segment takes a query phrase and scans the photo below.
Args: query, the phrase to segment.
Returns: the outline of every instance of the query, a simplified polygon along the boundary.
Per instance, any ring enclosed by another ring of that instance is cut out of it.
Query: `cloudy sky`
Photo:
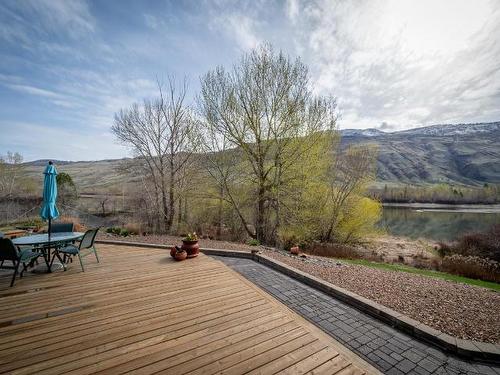
[[[319,94],[331,94],[338,97],[341,128],[377,128],[388,131],[439,123],[500,121],[500,1],[492,0],[422,0],[282,1],[169,1],[1,0],[0,8],[0,155],[10,150],[21,152],[27,160],[46,158],[70,160],[93,160],[127,156],[127,150],[116,143],[110,131],[115,111],[155,94],[155,80],[164,78],[169,74],[189,77],[191,100],[198,89],[200,75],[220,64],[230,66],[243,53],[263,42],[268,42],[292,56],[300,56],[310,68],[312,88]]]

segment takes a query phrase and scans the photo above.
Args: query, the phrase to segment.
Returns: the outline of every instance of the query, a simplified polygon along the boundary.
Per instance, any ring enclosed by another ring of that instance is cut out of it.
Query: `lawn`
[[[491,289],[496,291],[500,291],[500,284],[496,283],[454,275],[443,272],[417,268],[405,265],[373,262],[361,259],[338,259],[341,261],[348,263],[361,265],[369,267],[383,269],[393,271],[405,272],[447,280]]]

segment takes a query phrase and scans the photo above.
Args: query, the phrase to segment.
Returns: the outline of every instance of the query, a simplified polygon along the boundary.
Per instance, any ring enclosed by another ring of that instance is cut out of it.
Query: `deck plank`
[[[334,340],[220,262],[204,255],[182,262],[174,262],[165,250],[112,245],[98,245],[101,264],[91,257],[84,258],[86,272],[81,272],[78,262],[70,264],[67,271],[41,275],[29,273],[22,279],[17,279],[15,287],[9,289],[10,273],[0,272],[0,372],[10,372],[16,374],[112,374],[133,373],[140,374],[163,373],[169,374],[242,373],[318,373],[333,374],[342,371],[347,374],[378,373],[375,369],[347,350]]]

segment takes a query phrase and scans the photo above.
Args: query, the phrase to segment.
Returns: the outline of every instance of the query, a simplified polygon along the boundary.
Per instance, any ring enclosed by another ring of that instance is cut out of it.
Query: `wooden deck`
[[[28,274],[9,289],[10,273],[0,273],[0,373],[29,374],[57,374],[64,373],[85,374],[160,373],[175,374],[209,374],[213,373],[236,374],[312,373],[317,374],[358,374],[378,372],[321,331],[281,304],[220,262],[204,255],[182,262],[173,262],[165,250],[106,245],[99,245],[100,264],[91,256],[84,258],[86,272],[82,273],[77,260],[71,264],[66,272],[60,271],[50,274]]]

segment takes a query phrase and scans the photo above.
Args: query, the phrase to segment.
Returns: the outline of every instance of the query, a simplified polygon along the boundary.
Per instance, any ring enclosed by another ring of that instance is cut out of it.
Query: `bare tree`
[[[299,59],[292,61],[282,53],[275,53],[270,45],[265,45],[243,56],[241,62],[228,71],[221,67],[207,73],[201,80],[200,110],[210,134],[217,140],[239,150],[244,161],[248,165],[250,172],[247,179],[253,186],[255,194],[255,203],[254,216],[255,230],[251,229],[249,223],[232,198],[230,200],[240,217],[248,233],[262,242],[270,242],[280,223],[280,193],[287,171],[309,148],[300,141],[306,139],[310,146],[315,143],[315,136],[320,137],[323,132],[333,130],[336,122],[335,103],[334,98],[315,98],[308,86],[308,69]],[[274,221],[271,230],[265,228],[271,216],[270,211],[274,211]],[[224,189],[230,199],[231,194],[226,183]],[[219,172],[219,182],[223,182],[223,173]],[[218,152],[219,146],[211,151]]]
[[[0,156],[0,195],[4,197],[11,197],[16,189],[18,179],[20,178],[23,170],[23,166],[22,163],[23,159],[22,155],[17,152],[8,151],[5,156]]]
[[[169,77],[166,88],[158,83],[159,95],[156,99],[144,100],[143,105],[135,104],[130,109],[123,109],[115,115],[115,122],[111,129],[116,137],[124,144],[130,147],[138,158],[139,164],[148,175],[154,188],[154,199],[158,204],[158,216],[163,222],[163,229],[167,232],[171,230],[175,213],[175,187],[181,171],[189,162],[192,156],[191,143],[194,123],[190,109],[185,104],[187,85],[186,80],[179,84],[173,77]]]
[[[255,237],[255,232],[246,218],[242,206],[241,195],[235,194],[234,187],[243,185],[247,176],[237,163],[242,159],[240,149],[234,148],[233,144],[209,122],[203,127],[203,135],[201,138],[201,144],[204,150],[203,165],[204,169],[215,183],[216,187],[216,192],[215,197],[218,201],[217,214],[217,230],[216,235],[220,237],[223,225],[223,206],[224,202],[230,203],[243,225],[243,227],[249,236]],[[210,199],[214,196],[208,196]]]
[[[101,209],[101,213],[102,217],[105,217],[106,215],[106,207],[110,200],[110,195],[106,194],[103,194],[98,197],[99,204]]]

